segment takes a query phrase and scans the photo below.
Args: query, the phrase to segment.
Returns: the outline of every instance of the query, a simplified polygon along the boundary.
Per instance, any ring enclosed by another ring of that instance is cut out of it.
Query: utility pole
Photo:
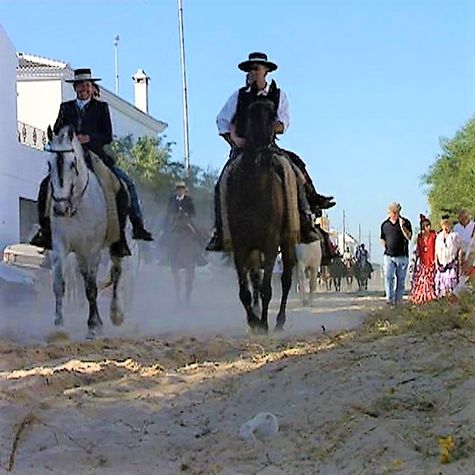
[[[368,254],[370,260],[371,257],[371,248],[372,244],[371,241],[371,230],[369,231],[368,242]]]
[[[183,23],[183,9],[182,0],[177,0],[178,4],[179,29],[180,47],[181,68],[182,76],[182,92],[183,114],[183,123],[184,145],[184,165],[186,178],[187,176],[188,178],[190,165],[189,160],[189,140],[188,117],[188,108],[187,85],[186,71],[185,50],[184,30]]]
[[[344,252],[346,247],[345,248],[346,234],[346,228],[345,221],[346,219],[345,214],[345,210],[343,210],[343,223],[342,230],[343,228],[342,243],[342,248],[341,252]]]
[[[118,47],[119,41],[120,39],[118,33],[114,38],[114,42],[115,62],[115,94],[119,96],[119,79],[118,60]]]

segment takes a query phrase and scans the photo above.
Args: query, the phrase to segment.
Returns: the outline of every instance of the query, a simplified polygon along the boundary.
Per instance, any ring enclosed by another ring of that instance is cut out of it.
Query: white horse
[[[48,160],[52,195],[51,217],[52,239],[52,247],[51,258],[53,270],[53,287],[56,301],[55,316],[55,325],[63,325],[62,301],[65,289],[65,282],[63,276],[63,265],[68,254],[74,252],[84,281],[86,295],[89,305],[88,338],[94,338],[97,331],[102,325],[97,306],[97,273],[101,255],[101,250],[104,246],[107,229],[107,216],[105,195],[95,174],[87,167],[82,146],[75,135],[71,127],[65,127],[55,136],[49,126],[48,132],[50,156]],[[124,318],[117,291],[121,273],[121,258],[111,255],[113,291],[110,307],[110,319],[115,325],[120,325]]]
[[[321,267],[322,253],[322,248],[321,241],[315,241],[310,243],[297,245],[295,250],[297,262],[296,266],[299,291],[303,306],[312,305],[314,291],[315,291],[317,275]],[[309,284],[309,298],[306,294],[306,275],[307,269],[310,273]]]

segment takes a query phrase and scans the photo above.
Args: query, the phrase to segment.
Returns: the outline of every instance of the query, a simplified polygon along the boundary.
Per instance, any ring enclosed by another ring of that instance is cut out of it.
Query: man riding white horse
[[[217,116],[217,125],[219,133],[231,147],[230,158],[225,166],[215,189],[215,233],[206,249],[210,251],[223,251],[223,241],[221,207],[220,182],[225,171],[246,146],[244,137],[247,119],[247,112],[250,105],[256,101],[270,99],[274,104],[277,115],[277,120],[275,124],[275,134],[283,134],[289,125],[289,109],[287,96],[273,81],[269,84],[266,80],[267,74],[277,69],[277,65],[269,60],[264,53],[255,52],[250,54],[247,60],[239,64],[239,69],[247,73],[246,86],[233,93]],[[316,216],[321,216],[322,209],[330,208],[335,205],[332,197],[327,197],[317,193],[303,161],[294,153],[280,148],[274,143],[275,149],[288,158],[296,173],[298,189],[298,201],[301,225],[301,242],[311,242],[319,239],[323,240],[323,249],[326,254],[331,253],[328,235],[319,227],[314,227],[312,213]]]
[[[123,188],[116,197],[121,233],[121,238],[112,248],[114,253],[120,257],[131,255],[125,239],[124,229],[127,215],[130,211],[130,218],[133,228],[133,239],[153,240],[151,234],[144,228],[142,214],[138,197],[134,182],[121,170],[115,165],[113,160],[105,151],[103,147],[112,141],[112,127],[108,105],[104,102],[97,100],[93,97],[93,83],[101,79],[92,77],[91,70],[87,68],[74,70],[74,79],[65,81],[72,83],[77,96],[75,100],[65,102],[61,104],[58,116],[54,126],[54,132],[58,133],[64,126],[72,126],[86,153],[93,152],[107,165],[117,178],[125,182],[129,191],[131,204],[130,209],[127,193]],[[46,207],[49,182],[49,175],[41,182],[38,198],[38,208],[40,229],[31,241],[31,244],[51,250],[51,230],[50,219],[46,212]]]

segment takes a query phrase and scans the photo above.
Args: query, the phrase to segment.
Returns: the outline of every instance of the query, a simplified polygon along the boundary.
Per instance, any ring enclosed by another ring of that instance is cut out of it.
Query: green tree
[[[427,173],[423,177],[421,182],[428,187],[427,194],[433,221],[437,223],[441,215],[447,212],[455,218],[457,210],[462,207],[467,208],[473,213],[475,209],[475,119],[471,118],[452,138],[441,138],[440,143],[441,151]]]
[[[141,197],[145,203],[146,211],[156,217],[156,221],[159,222],[164,212],[169,198],[174,190],[175,182],[179,180],[185,180],[194,199],[197,212],[197,218],[203,225],[209,225],[213,215],[213,206],[214,186],[218,176],[218,171],[209,167],[205,169],[195,165],[191,166],[187,177],[182,163],[171,160],[173,142],[166,142],[160,137],[155,138],[140,137],[135,144],[131,134],[115,140],[108,148],[109,153],[114,157],[118,165],[135,180],[140,189]]]

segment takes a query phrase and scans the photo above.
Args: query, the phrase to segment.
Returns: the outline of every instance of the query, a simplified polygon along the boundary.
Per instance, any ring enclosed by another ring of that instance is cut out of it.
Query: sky
[[[440,137],[451,137],[474,113],[475,0],[183,0],[186,61],[189,103],[190,161],[200,166],[221,169],[227,158],[228,147],[218,135],[215,123],[216,115],[231,93],[244,84],[244,75],[236,66],[253,51],[264,51],[280,67],[268,78],[273,78],[289,97],[291,122],[289,130],[281,137],[280,145],[299,154],[305,162],[318,191],[336,196],[337,206],[328,212],[332,226],[341,231],[345,213],[347,231],[371,246],[373,260],[378,261],[383,256],[378,233],[390,201],[399,201],[404,214],[417,229],[419,213],[429,211],[421,178],[438,156]],[[149,108],[151,115],[167,123],[166,140],[175,142],[172,159],[183,160],[182,95],[177,0],[0,0],[0,21],[18,51],[69,62],[73,68],[91,67],[95,76],[101,77],[103,86],[114,91],[114,36],[120,35],[119,50],[120,95],[133,103],[132,75],[142,67],[150,77]]]

